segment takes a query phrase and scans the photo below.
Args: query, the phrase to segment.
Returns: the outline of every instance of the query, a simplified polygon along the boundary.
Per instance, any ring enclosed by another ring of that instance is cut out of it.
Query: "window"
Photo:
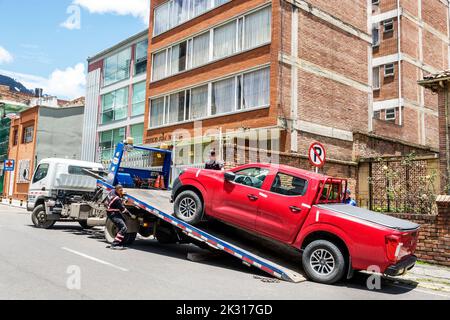
[[[29,143],[33,142],[34,134],[34,126],[28,126],[23,129],[23,134],[22,143]]]
[[[158,35],[168,30],[170,26],[169,25],[169,13],[171,1],[169,1],[155,8],[154,13],[154,35]]]
[[[85,170],[93,171],[93,168],[82,167],[76,166],[69,166],[68,169],[68,173],[71,174],[76,175],[80,175],[89,176],[87,172]]]
[[[191,96],[190,119],[194,120],[206,117],[208,113],[208,85],[206,85],[201,87],[195,88],[190,91],[191,92]]]
[[[278,173],[271,188],[271,192],[277,193],[282,195],[291,196],[302,196],[306,193],[307,187],[307,180],[282,173]]]
[[[147,68],[147,59],[148,40],[147,40],[137,43],[136,47],[135,60],[135,75],[137,75],[145,73]]]
[[[132,125],[130,128],[130,134],[133,139],[134,137],[134,144],[137,145],[142,145],[143,143],[144,129],[144,125],[143,123],[141,124]]]
[[[132,108],[132,116],[136,116],[143,115],[145,112],[145,104],[146,90],[145,92],[146,86],[146,82],[142,82],[133,85],[133,89]]]
[[[102,124],[106,124],[114,121],[121,120],[127,118],[128,108],[128,87],[125,87],[102,96]]]
[[[104,75],[104,86],[129,78],[130,76],[131,49],[132,48],[128,48],[110,57],[105,60]]]
[[[374,69],[373,67],[373,89],[375,90],[379,90],[380,88],[380,69],[379,67],[375,67]]]
[[[249,49],[257,46],[261,44],[269,42],[271,37],[271,7],[267,7],[263,9],[245,16],[245,20],[244,22],[245,26],[244,37],[244,49]]]
[[[153,81],[156,81],[161,79],[165,77],[166,75],[166,60],[167,52],[165,49],[164,51],[157,53],[153,55],[153,68],[152,77]]]
[[[42,180],[47,176],[49,168],[49,164],[41,164],[37,168],[33,178],[32,183],[34,183],[38,182]]]
[[[233,21],[225,25],[214,29],[213,53],[214,59],[216,59],[230,55],[236,52],[236,23],[237,22]]]
[[[210,32],[208,32],[193,38],[192,61],[192,68],[205,64],[209,61],[210,41]]]
[[[380,0],[372,0],[372,5],[378,5],[380,2]]]
[[[196,17],[206,12],[207,11],[222,5],[230,1],[231,0],[170,0],[154,9],[154,29],[153,34],[156,36],[187,21]]]
[[[183,71],[186,70],[187,64],[187,43],[186,41],[172,47],[171,50],[171,55],[170,64],[171,68],[170,70],[170,74],[175,74]]]
[[[372,46],[375,47],[379,46],[380,42],[380,28],[378,24],[374,24],[372,30]]]
[[[243,94],[242,109],[246,109],[269,105],[270,77],[270,68],[266,68],[257,71],[245,74],[243,77],[244,82],[243,87]]]
[[[390,121],[395,120],[396,118],[396,112],[395,108],[391,108],[393,109],[387,109],[385,112],[385,120]]]
[[[156,99],[151,101],[150,120],[150,127],[155,127],[163,125],[164,123],[165,99],[163,96],[162,98]]]
[[[384,76],[387,77],[394,76],[395,72],[395,68],[394,64],[388,64],[384,66]]]
[[[394,23],[393,19],[389,19],[391,20],[387,20],[383,22],[384,29],[384,33],[388,33],[394,31]]]
[[[13,146],[17,146],[18,144],[18,128],[14,128],[13,133],[13,138],[12,136],[13,142]]]
[[[380,113],[381,115],[380,111],[374,111],[373,116],[374,119],[378,119],[379,121],[380,117]]]
[[[235,82],[235,78],[231,78],[213,83],[212,88],[212,108],[211,115],[227,113],[235,110],[235,93],[236,87]]]
[[[243,50],[248,50],[269,42],[271,39],[271,7],[269,6],[238,18],[226,24],[210,30],[204,33],[171,46],[153,54],[152,77],[152,81],[157,81],[164,78],[208,63],[237,53]]]
[[[182,92],[170,95],[169,112],[169,123],[172,123],[183,122],[185,118],[185,113],[186,91],[182,91]]]
[[[201,119],[210,116],[220,115],[253,108],[265,107],[270,105],[270,67],[244,73],[211,83],[181,91],[167,96],[151,100],[150,123],[151,128],[168,124],[173,124],[185,121]]]
[[[126,131],[125,128],[120,128],[107,131],[100,133],[100,141],[99,145],[100,149],[100,156],[101,160],[109,160],[112,158],[115,147],[119,142],[125,141],[125,135]]]
[[[269,172],[269,170],[257,167],[253,168],[250,168],[246,169],[236,172],[236,177],[234,181],[236,183],[256,188],[261,188]]]

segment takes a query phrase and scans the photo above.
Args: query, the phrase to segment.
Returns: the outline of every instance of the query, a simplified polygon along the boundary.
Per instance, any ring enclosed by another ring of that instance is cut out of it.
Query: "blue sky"
[[[40,85],[49,94],[57,95],[62,98],[74,98],[84,94],[84,79],[86,67],[86,58],[126,38],[147,28],[149,0],[0,0],[0,74],[12,76],[31,88]]]

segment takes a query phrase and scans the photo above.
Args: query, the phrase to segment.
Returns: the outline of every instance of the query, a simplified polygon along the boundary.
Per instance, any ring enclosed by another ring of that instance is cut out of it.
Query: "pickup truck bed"
[[[215,221],[202,224],[198,230],[200,235],[200,240],[208,243],[207,239],[219,244],[218,249],[239,258],[245,262],[249,263],[245,257],[246,255],[251,260],[261,262],[271,268],[279,270],[281,274],[278,278],[294,282],[302,282],[307,280],[301,273],[301,258],[299,253],[293,249],[253,235]],[[171,191],[137,189],[124,189],[130,200],[135,199],[173,217],[173,205],[170,201]],[[196,227],[190,227],[195,233]],[[259,268],[266,272],[268,271],[264,268]],[[253,265],[258,267],[259,263]]]
[[[358,218],[366,221],[374,223],[393,229],[404,232],[418,229],[419,225],[409,221],[400,219],[383,214],[374,212],[363,208],[355,207],[350,205],[344,204],[321,204],[316,206],[320,209],[320,208],[340,213],[346,215]]]

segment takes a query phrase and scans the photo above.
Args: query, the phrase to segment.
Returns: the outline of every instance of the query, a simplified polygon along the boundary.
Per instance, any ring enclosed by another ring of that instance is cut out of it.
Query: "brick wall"
[[[437,200],[438,214],[436,215],[401,214],[388,214],[395,217],[412,221],[421,225],[416,253],[417,257],[421,260],[428,262],[446,266],[450,266],[450,201],[449,196],[439,196]]]

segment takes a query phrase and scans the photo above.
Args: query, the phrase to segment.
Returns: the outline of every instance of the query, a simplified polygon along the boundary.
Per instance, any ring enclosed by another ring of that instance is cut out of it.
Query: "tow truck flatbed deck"
[[[150,213],[180,229],[188,236],[205,243],[217,250],[223,251],[242,260],[245,264],[257,267],[275,277],[283,280],[297,283],[307,280],[299,271],[300,262],[295,263],[295,254],[291,253],[291,259],[286,259],[286,255],[281,257],[279,248],[270,248],[264,240],[255,242],[251,235],[244,233],[222,224],[218,225],[213,223],[211,227],[207,222],[200,229],[190,225],[176,218],[173,214],[173,206],[170,202],[170,191],[158,190],[136,189],[125,189],[128,202]],[[107,189],[112,189],[111,185],[99,180],[97,183]],[[299,255],[297,252],[297,259]]]

